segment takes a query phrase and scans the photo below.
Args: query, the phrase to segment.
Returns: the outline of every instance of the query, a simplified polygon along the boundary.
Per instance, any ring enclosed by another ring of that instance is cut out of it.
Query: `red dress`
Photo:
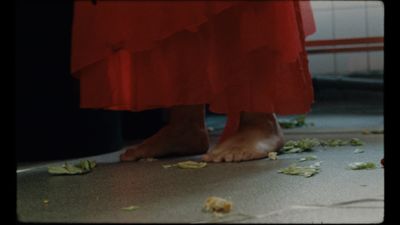
[[[304,44],[305,37],[315,31],[315,27],[309,2],[299,1],[137,1],[99,1],[95,5],[89,1],[76,1],[74,11],[72,46],[72,72],[75,77],[80,79],[81,91],[81,107],[136,111],[180,105],[209,104],[212,112],[223,113],[244,111],[253,112],[265,112],[281,114],[299,114],[308,112],[313,101],[313,91]]]

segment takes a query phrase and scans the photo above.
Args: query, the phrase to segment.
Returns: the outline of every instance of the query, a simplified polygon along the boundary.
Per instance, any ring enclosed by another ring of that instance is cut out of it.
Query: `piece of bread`
[[[209,212],[219,212],[226,213],[230,212],[233,206],[233,204],[232,202],[219,197],[211,196],[212,197],[208,197],[204,204],[204,210],[208,211]]]

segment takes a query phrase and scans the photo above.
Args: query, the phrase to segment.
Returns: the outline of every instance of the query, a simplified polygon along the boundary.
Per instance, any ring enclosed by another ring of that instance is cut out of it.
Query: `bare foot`
[[[169,124],[163,128],[154,135],[146,140],[138,146],[127,149],[125,153],[121,154],[120,159],[122,161],[133,161],[145,158],[170,156],[193,155],[205,153],[209,147],[209,139],[207,130],[204,125],[204,105],[194,105],[192,106],[178,106],[170,108]]]
[[[154,135],[146,140],[138,146],[127,149],[125,153],[121,154],[120,159],[122,161],[134,161],[143,158],[152,158],[154,157],[190,155],[202,154],[206,152],[209,147],[209,141],[207,131],[206,129],[202,129],[198,126],[186,124],[182,126],[167,125]]]
[[[237,162],[258,159],[268,157],[268,153],[277,151],[284,145],[283,134],[275,116],[273,114],[259,113],[249,113],[245,112],[241,114],[239,128],[235,133],[216,145],[216,146],[208,151],[208,153],[203,156],[203,160],[209,162]]]

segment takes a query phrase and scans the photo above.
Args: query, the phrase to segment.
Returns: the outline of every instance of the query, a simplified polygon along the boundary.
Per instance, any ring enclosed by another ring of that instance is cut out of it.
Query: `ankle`
[[[188,106],[175,106],[170,109],[169,116],[169,125],[179,127],[196,127],[204,129],[205,127],[205,112],[204,105],[190,105]]]
[[[265,113],[247,112],[242,112],[240,116],[240,123],[239,127],[243,128],[244,127],[250,127],[248,126],[255,127],[268,127],[275,128],[277,125],[277,121],[275,115],[272,113]]]
[[[198,130],[202,130],[206,131],[205,125],[204,123],[200,123],[196,121],[179,121],[177,122],[172,122],[168,123],[168,126],[174,129],[181,130],[182,132],[189,131]]]
[[[254,113],[248,114],[244,113],[243,117],[241,117],[239,128],[240,131],[260,131],[265,134],[270,135],[276,135],[280,138],[282,139],[283,137],[283,132],[274,114],[269,114],[265,113],[259,114],[261,113]]]

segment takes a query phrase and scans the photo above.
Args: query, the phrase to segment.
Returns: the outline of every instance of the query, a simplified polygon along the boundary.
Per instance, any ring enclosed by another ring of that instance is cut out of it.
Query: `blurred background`
[[[16,156],[17,162],[56,160],[94,155],[116,151],[133,141],[145,138],[153,134],[163,125],[165,116],[162,110],[152,110],[141,112],[118,112],[98,110],[79,109],[79,81],[72,78],[70,74],[70,44],[73,6],[72,1],[39,1],[17,0],[16,5]],[[382,103],[384,64],[383,44],[384,30],[384,4],[379,1],[311,1],[318,31],[307,39],[307,48],[316,97],[316,105],[338,101],[344,103],[352,98],[359,102],[375,102],[374,107],[379,106],[376,110],[383,113]],[[207,112],[208,120],[215,125],[215,121],[223,122],[224,117]],[[345,108],[347,104],[341,104]],[[314,110],[319,111],[317,106]]]
[[[337,42],[336,48],[353,48],[353,50],[340,52],[331,53],[327,52],[324,54],[313,53],[309,54],[310,67],[313,77],[318,78],[344,78],[348,77],[368,79],[375,79],[382,82],[384,65],[383,48],[384,26],[384,7],[382,2],[378,1],[311,1],[317,28],[317,32],[308,38],[307,41],[353,39],[348,45],[341,45]],[[382,46],[382,48],[372,48],[370,47]]]

